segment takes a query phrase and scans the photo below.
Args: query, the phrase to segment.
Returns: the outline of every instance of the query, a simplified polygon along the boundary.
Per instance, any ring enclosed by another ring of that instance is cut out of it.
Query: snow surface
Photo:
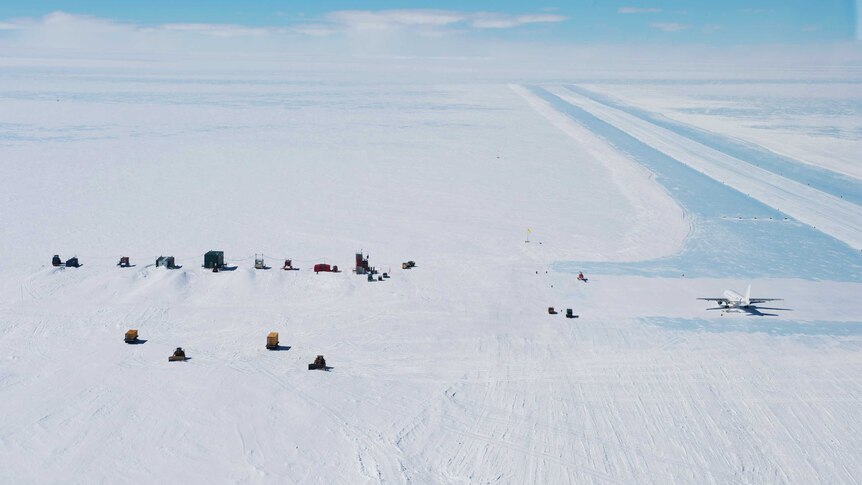
[[[1,483],[574,483],[856,483],[862,472],[862,301],[861,254],[854,248],[762,203],[658,154],[650,145],[676,157],[681,145],[712,162],[722,156],[596,105],[571,90],[485,82],[377,83],[331,79],[311,82],[289,75],[125,72],[88,68],[67,71],[18,67],[0,69],[0,168],[7,182],[0,194],[0,457]],[[710,312],[695,298],[750,284],[755,296],[784,298],[774,318]],[[393,278],[372,284],[349,272],[354,253],[362,249]],[[849,214],[831,221],[858,229],[857,204],[827,194],[808,200]],[[236,270],[215,274],[201,268],[202,253],[220,248]],[[564,110],[568,100],[642,140],[636,145],[582,113]],[[782,221],[735,224],[719,217],[740,209]],[[82,268],[52,268],[48,262],[54,253],[81,258]],[[152,266],[158,255],[174,255],[183,268],[171,271]],[[678,185],[688,181],[711,203],[698,206]],[[279,331],[283,351],[262,348],[268,331]],[[324,260],[346,271],[315,275],[309,267]],[[137,328],[145,344],[130,346],[121,342],[127,328]],[[252,270],[253,254],[263,252],[275,270]],[[326,356],[330,372],[305,370],[318,353]],[[575,309],[576,320],[546,314],[550,306]],[[168,364],[167,357],[181,345],[191,360]],[[277,269],[288,256],[303,270],[289,273]],[[134,268],[116,268],[120,255],[130,255]],[[592,264],[586,284],[572,274]],[[419,266],[406,272],[399,265],[410,258]]]

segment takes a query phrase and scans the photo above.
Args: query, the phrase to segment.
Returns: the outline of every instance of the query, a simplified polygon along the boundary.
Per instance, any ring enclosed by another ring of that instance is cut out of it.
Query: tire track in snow
[[[259,477],[265,477],[266,474],[264,469],[265,459],[265,455],[261,452],[264,448],[260,445],[260,441],[257,435],[257,431],[252,427],[251,432],[253,435],[251,444],[247,443],[246,435],[242,431],[239,424],[235,424],[234,429],[241,446],[243,455],[245,462],[254,472]]]
[[[339,425],[341,430],[357,447],[357,458],[362,469],[369,470],[362,459],[363,452],[373,459],[376,476],[367,475],[371,478],[375,478],[382,483],[386,482],[388,477],[393,481],[399,478],[404,481],[402,458],[397,455],[399,451],[397,445],[391,449],[386,449],[380,444],[381,436],[374,437],[369,433],[364,431],[359,427],[350,423],[346,417],[335,409],[316,399],[302,391],[287,380],[264,366],[253,366],[255,370],[268,376],[279,384],[304,400],[313,408],[322,410]]]
[[[550,435],[565,440],[574,434],[547,424],[541,424],[532,419],[517,415],[514,411],[519,399],[523,400],[534,394],[535,379],[511,380],[511,365],[505,365],[505,376],[496,376],[491,369],[475,371],[445,391],[443,405],[434,409],[438,419],[434,420],[441,429],[469,439],[458,440],[458,446],[453,452],[447,467],[463,467],[472,460],[492,461],[506,459],[506,452],[517,455],[524,465],[520,470],[524,475],[515,480],[530,483],[548,483],[549,464],[558,465],[568,476],[578,471],[582,480],[584,475],[606,483],[623,483],[618,478],[576,459],[568,459],[543,450],[551,450],[559,447],[559,441],[549,440]],[[497,355],[502,363],[506,356],[512,354],[511,339],[500,336],[497,340]],[[478,401],[468,397],[463,401],[455,396],[469,394],[464,385],[468,385],[483,395]],[[499,450],[489,455],[487,451],[488,445]],[[517,367],[529,366],[531,362],[515,363]],[[446,405],[458,410],[457,413],[445,409]],[[555,389],[567,389],[567,385]],[[589,458],[581,453],[583,459]],[[480,399],[481,405],[475,405]]]
[[[488,445],[505,449],[516,452],[522,455],[527,456],[541,460],[554,463],[568,470],[578,470],[586,474],[609,483],[624,483],[617,479],[610,475],[599,471],[595,469],[585,467],[576,463],[542,451],[536,450],[532,443],[528,446],[523,446],[516,443],[480,433],[466,430],[444,422],[442,422],[441,427],[455,434],[476,440]]]

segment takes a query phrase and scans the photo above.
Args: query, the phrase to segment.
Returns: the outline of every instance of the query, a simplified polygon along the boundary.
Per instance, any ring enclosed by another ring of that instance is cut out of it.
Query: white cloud
[[[291,31],[295,33],[312,37],[326,37],[338,33],[339,30],[330,25],[317,23],[313,24],[301,24],[290,29]]]
[[[0,31],[0,48],[8,53],[37,51],[65,56],[80,55],[108,55],[120,57],[127,54],[157,58],[173,53],[186,52],[218,53],[227,52],[256,52],[262,49],[274,49],[271,45],[285,45],[288,39],[300,35],[281,29],[269,29],[227,24],[181,23],[154,25],[144,25],[120,22],[98,17],[57,12],[53,12],[40,18],[9,19],[3,22],[11,27]]]
[[[110,53],[119,57],[125,52],[146,58],[160,58],[167,55],[199,52],[210,54],[249,53],[271,53],[304,55],[321,52],[360,56],[375,55],[449,55],[473,50],[485,52],[483,39],[478,35],[466,44],[463,36],[491,29],[505,29],[532,24],[553,23],[565,20],[565,16],[541,12],[519,15],[513,15],[490,12],[466,12],[450,10],[408,10],[361,11],[357,10],[335,11],[320,17],[306,19],[300,14],[283,20],[283,25],[276,27],[260,27],[232,24],[200,23],[174,23],[147,25],[119,22],[104,18],[58,12],[35,18],[0,19],[0,54],[35,51],[80,55],[87,53],[97,56]]]
[[[516,18],[507,15],[497,14],[479,14],[470,19],[469,23],[472,27],[480,29],[505,29],[514,27],[520,25]]]
[[[334,11],[327,14],[326,19],[334,23],[348,28],[362,30],[383,30],[395,28],[422,26],[439,27],[465,21],[466,15],[456,12],[441,10],[420,10],[383,10],[379,11],[355,10]]]
[[[261,36],[274,32],[270,29],[248,27],[230,24],[187,23],[175,23],[173,24],[163,24],[157,28],[165,31],[173,31],[188,32],[221,37]]]
[[[119,34],[124,34],[136,44],[146,43],[141,37],[161,37],[168,36],[177,42],[179,36],[190,39],[195,37],[238,38],[260,38],[284,36],[306,36],[310,38],[323,37],[359,31],[398,31],[404,34],[431,37],[462,33],[466,30],[505,29],[531,24],[560,22],[566,20],[564,16],[547,13],[516,15],[488,12],[467,12],[448,10],[418,9],[401,9],[397,10],[344,10],[331,12],[313,21],[296,20],[281,28],[268,28],[229,24],[201,23],[173,23],[153,25],[141,25],[118,22],[103,18],[59,12],[53,12],[40,18],[13,19],[0,22],[0,31],[14,31],[20,33],[19,39],[43,46],[53,45],[62,46],[68,43],[75,46],[102,41],[110,43],[116,41]]]
[[[621,7],[616,11],[621,14],[630,14],[653,13],[658,13],[662,11],[660,8],[646,7],[647,8],[641,7]]]
[[[11,19],[4,22],[6,32],[0,46],[15,46],[31,48],[42,48],[77,49],[100,45],[109,48],[113,46],[137,42],[140,29],[133,25],[87,15],[75,15],[62,12],[52,12],[40,18],[27,18]]]
[[[134,28],[134,25],[118,22],[112,20],[89,15],[85,15],[71,14],[60,11],[55,11],[46,15],[39,21],[34,22],[30,19],[26,19],[15,21],[21,26],[27,28],[34,24],[52,28],[65,28],[70,27],[87,29],[91,29],[99,31],[115,31],[113,32],[127,31]],[[85,34],[88,32],[81,32]]]
[[[552,14],[537,14],[513,15],[491,12],[479,12],[475,13],[445,10],[407,9],[403,10],[381,10],[377,11],[363,10],[356,10],[334,11],[326,15],[326,19],[333,23],[350,29],[361,30],[387,30],[414,27],[430,29],[437,29],[458,26],[467,26],[479,29],[502,29],[537,23],[553,23],[567,20],[564,16]]]
[[[676,32],[688,29],[690,27],[689,25],[673,22],[656,22],[654,23],[649,23],[650,27],[666,32]]]
[[[554,23],[566,21],[567,17],[559,15],[551,14],[529,14],[527,15],[521,15],[516,17],[516,18],[520,25],[536,23]]]
[[[500,14],[478,13],[470,17],[469,24],[473,27],[483,29],[497,29],[510,28],[528,24],[541,23],[552,23],[565,21],[567,17],[551,14],[535,14],[515,16]]]

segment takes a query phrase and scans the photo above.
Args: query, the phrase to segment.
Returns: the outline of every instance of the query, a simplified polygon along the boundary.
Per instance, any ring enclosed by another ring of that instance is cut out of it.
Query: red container
[[[314,271],[315,273],[324,272],[331,272],[331,268],[329,264],[315,264],[314,267]]]

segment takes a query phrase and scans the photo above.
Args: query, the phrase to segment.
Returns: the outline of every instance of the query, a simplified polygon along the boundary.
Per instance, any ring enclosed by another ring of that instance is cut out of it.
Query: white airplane
[[[756,307],[757,304],[774,301],[782,301],[782,299],[774,298],[751,298],[751,285],[749,285],[744,296],[732,290],[725,290],[722,298],[697,298],[701,300],[716,302],[717,307],[713,308],[709,308],[706,310],[740,310],[755,314],[759,314]],[[776,308],[775,310],[781,310]]]

